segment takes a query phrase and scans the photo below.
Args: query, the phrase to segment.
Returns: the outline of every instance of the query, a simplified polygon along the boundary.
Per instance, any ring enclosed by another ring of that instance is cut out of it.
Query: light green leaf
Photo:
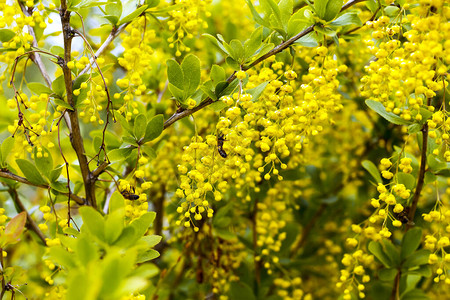
[[[4,165],[9,155],[12,151],[14,147],[15,141],[15,140],[13,137],[9,136],[1,143],[0,150],[0,159],[1,165]]]
[[[98,255],[97,248],[92,241],[91,241],[85,236],[80,236],[80,237],[75,240],[77,240],[76,247],[76,252],[75,252],[78,257],[79,260],[83,266],[87,266],[88,263],[94,260],[98,259]]]
[[[314,7],[317,14],[320,18],[326,21],[330,21],[336,17],[340,11],[342,7],[343,3],[343,0],[316,0],[314,3]]]
[[[52,260],[53,261],[65,268],[71,269],[76,267],[76,263],[74,259],[74,256],[75,255],[71,254],[60,246],[53,246],[49,248],[49,254]]]
[[[30,161],[23,159],[17,159],[16,162],[26,179],[35,184],[40,185],[44,185],[47,183],[46,181],[39,172],[35,165],[30,162]]]
[[[290,18],[293,11],[293,0],[280,0],[278,4],[280,12],[281,22],[281,23],[286,31],[287,27]]]
[[[356,12],[347,12],[338,17],[338,18],[330,23],[331,25],[336,26],[342,26],[355,25],[360,26],[363,24],[362,23]]]
[[[51,153],[44,147],[40,147],[42,148],[41,157],[38,157],[38,153],[36,147],[34,150],[34,159],[37,167],[39,171],[49,179],[50,179],[50,174],[53,168],[53,161]]]
[[[387,112],[383,104],[377,101],[371,100],[366,100],[365,102],[367,106],[376,112],[388,121],[394,124],[399,125],[409,125],[412,123],[409,121],[407,121],[390,112]]]
[[[290,18],[288,23],[287,32],[289,38],[299,33],[308,27],[308,26],[312,25],[312,23],[309,19],[305,17],[304,12],[307,8],[308,7],[304,7],[293,14]]]
[[[140,253],[138,256],[136,263],[143,263],[156,258],[160,256],[160,254],[158,251],[151,249],[143,253]]]
[[[256,51],[260,48],[262,43],[262,39],[263,27],[261,26],[254,31],[252,33],[249,39],[245,41],[244,46],[244,55],[246,60],[247,60],[252,57],[251,56],[255,54]],[[225,76],[222,80],[218,80],[221,81],[225,80]]]
[[[2,42],[2,43],[10,41],[16,35],[12,30],[6,29],[0,29],[0,42]]]
[[[107,216],[105,223],[105,240],[110,244],[112,244],[118,239],[122,232],[124,227],[124,210],[123,208],[121,209],[117,209],[115,210]]]
[[[186,95],[186,98],[192,95],[197,89],[200,83],[200,61],[197,56],[192,54],[188,54],[184,59],[181,64],[181,68],[183,73],[183,89]]]
[[[380,174],[375,164],[368,160],[364,160],[362,163],[362,165],[372,176],[375,179],[376,183],[382,183],[382,179]]]
[[[156,214],[155,212],[147,212],[139,217],[138,219],[132,220],[134,221],[130,224],[135,230],[136,234],[139,238],[144,235],[152,223],[155,218]]]
[[[148,247],[153,247],[159,243],[161,241],[162,237],[158,235],[146,235],[148,236],[144,236],[140,239],[146,243]]]
[[[112,195],[110,199],[109,212],[111,213],[117,210],[123,209],[125,206],[124,201],[124,197],[117,191],[115,191]]]
[[[243,63],[243,61],[245,58],[245,53],[244,48],[242,44],[239,40],[235,39],[232,39],[230,43],[231,53],[231,57],[236,61],[239,63]]]
[[[226,77],[226,75],[225,71],[223,67],[217,65],[213,65],[211,69],[210,77],[213,83],[217,84],[218,82],[225,81]]]
[[[258,101],[259,98],[264,91],[268,83],[269,82],[264,82],[262,83],[256,87],[248,90],[245,92],[247,93],[251,95],[252,95],[252,101],[254,102]]]
[[[52,82],[52,89],[54,93],[62,98],[66,92],[64,80],[64,76],[62,75],[58,77]]]
[[[230,55],[229,50],[223,46],[222,42],[221,42],[213,36],[209,34],[203,34],[202,36],[206,37],[208,40],[219,48],[225,53],[228,55]]]
[[[146,5],[144,5],[140,7],[133,12],[128,15],[119,21],[118,25],[119,26],[126,23],[130,22],[139,16],[146,10],[148,6]]]
[[[167,67],[167,72],[169,83],[181,90],[183,90],[184,87],[183,82],[183,72],[180,66],[175,60],[171,59],[166,61]]]
[[[119,19],[122,13],[122,3],[121,1],[117,1],[115,2],[111,2],[105,6],[105,11],[107,15],[115,16]]]
[[[40,94],[48,94],[48,95],[53,93],[53,91],[45,85],[37,82],[31,82],[27,84],[27,86],[30,90],[32,92],[39,95]]]
[[[181,103],[182,103],[186,102],[184,97],[184,93],[182,89],[177,88],[176,86],[171,83],[169,83],[168,86],[168,88],[171,93],[173,97]]]
[[[86,228],[90,233],[97,237],[100,241],[104,241],[105,233],[104,235],[105,222],[101,214],[93,208],[88,206],[84,206],[79,209],[79,211],[83,220],[83,227],[81,228]]]
[[[269,28],[271,27],[269,22],[268,22],[261,17],[254,7],[252,1],[250,0],[246,0],[247,3],[251,11],[253,17],[255,21],[256,22],[261,25],[267,28]]]

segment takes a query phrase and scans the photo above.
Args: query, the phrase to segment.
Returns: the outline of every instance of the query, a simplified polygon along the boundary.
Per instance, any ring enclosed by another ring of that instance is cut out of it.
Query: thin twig
[[[0,177],[8,179],[25,184],[41,188],[47,189],[52,188],[48,185],[44,184],[36,184],[29,181],[25,178],[12,173],[8,171],[0,170]],[[70,197],[73,200],[78,204],[80,205],[84,205],[86,200],[74,194],[71,194]],[[62,193],[60,194],[67,195],[68,195],[68,193]]]

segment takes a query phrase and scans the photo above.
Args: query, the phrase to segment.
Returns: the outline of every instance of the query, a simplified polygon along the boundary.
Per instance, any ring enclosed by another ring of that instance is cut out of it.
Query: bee
[[[415,223],[409,219],[408,214],[409,216],[409,207],[405,207],[403,211],[395,214],[395,217],[404,224],[411,226],[415,225]]]
[[[220,134],[217,139],[217,141],[218,153],[224,158],[228,157],[227,156],[227,154],[223,149],[223,145],[225,140],[223,134]]]
[[[120,192],[125,199],[130,200],[137,200],[139,199],[139,195],[135,194],[135,188],[133,187],[131,187],[131,191],[129,190],[124,190]]]

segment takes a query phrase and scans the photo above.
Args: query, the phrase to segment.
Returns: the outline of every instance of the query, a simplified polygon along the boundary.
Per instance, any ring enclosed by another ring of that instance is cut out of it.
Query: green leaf
[[[133,12],[128,15],[119,21],[118,25],[119,26],[126,23],[130,22],[134,19],[136,18],[147,9],[148,6],[146,5],[144,5],[140,7]]]
[[[105,240],[110,244],[112,244],[118,239],[122,232],[124,227],[124,213],[125,215],[124,209],[117,209],[108,215],[105,221]]]
[[[104,241],[105,239],[105,233],[104,235],[105,227],[105,222],[102,216],[98,211],[91,207],[85,206],[84,206],[79,209],[79,211],[83,220],[83,228],[85,228],[92,234],[97,237],[100,241]]]
[[[151,249],[143,253],[140,253],[138,256],[136,263],[143,263],[156,258],[160,256],[160,254],[158,251]]]
[[[41,153],[41,157],[38,157],[37,152],[38,154],[36,147],[34,150],[34,159],[37,167],[41,174],[45,175],[50,181],[50,174],[53,169],[53,161],[51,153],[44,147],[41,147],[43,151]]]
[[[74,259],[74,255],[70,253],[64,249],[60,246],[53,246],[49,248],[49,254],[52,260],[65,268],[71,269],[76,267],[76,263]]]
[[[375,179],[376,183],[382,183],[382,179],[378,170],[374,163],[368,160],[364,160],[362,163],[362,165],[371,175],[371,176]]]
[[[16,35],[12,30],[6,29],[0,29],[0,42],[2,42],[2,43],[10,41]]]
[[[106,15],[104,16],[102,16],[106,19],[113,25],[116,25],[118,23],[119,19],[120,18],[116,16]]]
[[[61,174],[63,167],[62,165],[57,167],[50,172],[49,177],[48,177],[50,182],[54,182],[57,181]]]
[[[281,17],[281,13],[280,9],[277,4],[274,0],[261,0],[261,3],[269,6],[272,12],[274,17],[273,19],[276,27],[281,28],[283,28],[283,23]]]
[[[168,82],[180,90],[183,90],[184,86],[183,81],[183,72],[180,66],[175,60],[171,59],[166,61],[167,67]]]
[[[422,235],[422,229],[419,227],[414,227],[405,233],[402,240],[401,256],[402,260],[405,259],[411,255],[419,246],[421,241]]]
[[[212,111],[218,112],[222,110],[227,107],[228,107],[228,105],[222,101],[219,100],[214,102],[211,105],[207,106],[208,108],[214,110]]]
[[[231,282],[230,284],[230,288],[228,294],[230,298],[230,299],[237,300],[256,300],[256,298],[251,287],[249,287],[246,283],[242,282]]]
[[[156,245],[161,241],[162,237],[158,235],[146,235],[148,236],[144,236],[140,239],[146,243],[148,247],[154,247]]]
[[[210,76],[212,82],[216,84],[222,81],[225,81],[226,77],[226,74],[224,68],[221,68],[223,67],[217,65],[213,65],[211,69]]]
[[[269,22],[268,22],[261,17],[254,7],[252,1],[250,0],[246,0],[247,3],[251,11],[253,17],[255,21],[256,22],[261,25],[267,28],[269,28],[271,27]]]
[[[400,254],[398,250],[393,244],[391,241],[387,240],[383,240],[384,252],[389,258],[392,263],[395,265],[393,266],[398,266],[400,263]]]
[[[419,250],[414,252],[406,258],[406,259],[402,266],[407,269],[412,268],[416,268],[417,266],[424,265],[428,264],[428,262],[430,251],[425,249],[421,249]]]
[[[130,246],[134,243],[141,237],[137,235],[135,228],[131,226],[126,226],[123,230],[121,234],[114,244],[115,246],[126,248]]]
[[[396,6],[393,6],[389,5],[391,6],[386,6],[384,9],[385,14],[390,17],[396,17],[398,15],[400,8]]]
[[[155,212],[147,212],[139,217],[138,219],[132,220],[134,221],[130,224],[135,230],[136,234],[139,238],[144,235],[152,223],[155,218],[156,214]]]
[[[422,127],[423,126],[417,123],[415,123],[413,124],[408,126],[408,132],[409,134],[413,134],[419,132],[421,129]]]
[[[365,102],[367,106],[376,112],[388,121],[394,124],[399,125],[409,125],[412,123],[409,121],[407,121],[390,112],[387,112],[385,108],[382,103],[372,100],[366,100]]]
[[[289,38],[299,33],[305,29],[313,23],[308,19],[305,16],[304,12],[307,7],[304,7],[293,14],[290,18],[288,23],[287,32]]]
[[[35,165],[28,161],[29,160],[21,159],[17,159],[16,162],[26,179],[35,184],[40,185],[44,185],[47,183],[46,181],[39,172]]]
[[[317,47],[319,44],[319,38],[316,32],[312,31],[314,32],[311,32],[302,37],[295,42],[303,46],[308,47]]]
[[[153,140],[160,136],[163,131],[164,127],[164,118],[162,114],[159,114],[155,116],[147,123],[145,131],[145,135],[143,140],[142,143],[145,143]]]
[[[281,23],[286,31],[287,27],[290,18],[293,11],[293,0],[280,0],[278,4],[280,12],[281,22]]]
[[[256,87],[248,90],[245,92],[247,93],[251,95],[252,95],[252,101],[255,102],[256,102],[264,91],[268,83],[269,82],[264,82],[262,83]]]
[[[125,207],[124,200],[123,196],[117,191],[115,191],[112,195],[110,199],[109,212],[111,213],[117,210],[123,209]]]
[[[107,15],[115,16],[119,19],[122,13],[122,3],[121,1],[117,1],[115,2],[111,2],[105,6],[105,11]]]
[[[239,40],[235,39],[234,39],[230,41],[231,53],[231,57],[236,61],[239,63],[243,63],[243,62],[245,59],[245,52],[244,48],[242,44]]]
[[[186,99],[184,97],[185,94],[184,94],[183,90],[178,88],[172,84],[170,82],[168,85],[168,88],[172,95],[175,99],[182,103],[184,103]]]
[[[1,143],[0,150],[1,165],[4,165],[9,155],[12,151],[14,147],[15,141],[15,140],[13,137],[9,136]]]
[[[220,49],[225,53],[228,55],[230,55],[229,50],[225,47],[223,45],[217,38],[209,34],[204,33],[206,34],[201,35],[205,37],[208,39],[208,40]]]
[[[261,26],[254,31],[252,33],[249,39],[245,41],[244,46],[244,55],[246,60],[250,58],[261,46],[262,42],[262,39],[263,27]],[[218,82],[225,80],[225,75],[222,79],[215,81]]]
[[[134,135],[137,140],[139,140],[144,137],[144,136],[146,129],[147,123],[147,119],[145,115],[143,114],[138,114],[140,115],[136,116],[134,123]]]
[[[381,269],[378,274],[380,279],[383,281],[392,281],[396,276],[398,272],[398,270],[394,268],[389,268],[385,269]]]
[[[347,12],[338,17],[338,18],[330,23],[330,25],[337,26],[344,26],[353,25],[362,26],[362,23],[356,12]]]
[[[407,293],[403,295],[402,295],[401,299],[404,300],[429,300],[430,298],[428,295],[421,290],[417,289],[412,289]]]
[[[426,171],[424,178],[424,184],[427,185],[427,184],[435,182],[437,180],[437,176],[429,171]]]
[[[398,183],[403,184],[404,184],[407,189],[413,190],[416,184],[416,179],[412,174],[400,172],[396,174],[398,182]]]
[[[91,241],[85,236],[81,236],[77,239],[76,248],[76,252],[75,252],[79,259],[82,265],[87,266],[88,263],[97,259],[98,259],[97,248],[92,241]]]
[[[314,7],[317,14],[320,18],[326,21],[330,21],[336,17],[340,11],[342,7],[343,3],[343,0],[316,0],[314,3]]]
[[[54,104],[70,110],[73,111],[73,109],[71,105],[70,105],[66,102],[60,99],[56,98],[54,98]]]
[[[392,266],[392,264],[389,258],[386,254],[383,249],[383,246],[378,242],[372,241],[369,243],[368,250],[387,268],[388,268]]]
[[[64,80],[64,76],[62,75],[58,77],[52,82],[52,90],[54,93],[62,98],[66,92]]]
[[[45,85],[37,82],[31,82],[27,84],[27,86],[30,90],[32,92],[39,95],[40,94],[52,94],[53,92],[52,90]]]
[[[187,98],[193,94],[197,89],[200,83],[200,61],[197,56],[192,54],[188,54],[184,59],[181,64],[181,68],[183,73],[183,89],[185,93]]]
[[[108,152],[107,156],[111,162],[117,162],[125,160],[131,153],[133,149],[132,147],[125,147],[127,148],[122,148],[114,149]]]

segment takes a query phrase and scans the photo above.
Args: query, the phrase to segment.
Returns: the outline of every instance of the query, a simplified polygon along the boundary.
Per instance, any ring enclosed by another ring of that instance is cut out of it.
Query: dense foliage
[[[201,0],[128,0],[0,0],[0,184],[0,299],[243,299],[450,299],[450,121],[449,116],[450,8],[449,0],[349,0],[245,0],[223,1]]]

